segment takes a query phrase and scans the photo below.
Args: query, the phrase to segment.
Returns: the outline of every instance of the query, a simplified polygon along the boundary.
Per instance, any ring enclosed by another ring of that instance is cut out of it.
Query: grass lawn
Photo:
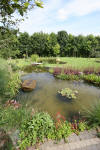
[[[96,70],[100,70],[100,58],[83,58],[67,57],[58,57],[60,58],[60,62],[61,61],[67,62],[64,64],[52,64],[47,62],[43,63],[43,66],[48,67],[65,67],[63,68],[71,67],[69,68],[73,67],[71,68],[82,70],[86,68],[94,68]],[[20,68],[24,67],[28,65],[32,64],[32,62],[30,58],[26,59],[16,59],[8,60],[8,62],[16,65]],[[50,59],[54,57],[47,58],[49,57],[45,57],[45,59]],[[40,57],[41,60],[43,58],[44,60],[44,57]],[[55,56],[54,59],[56,59]]]
[[[100,58],[82,58],[68,57],[60,57],[60,60],[66,62],[66,64],[47,64],[49,63],[45,64],[45,66],[52,67],[57,67],[55,66],[60,67],[67,67],[65,68],[69,67],[72,67],[73,68],[82,70],[86,68],[92,68],[92,67],[96,69],[97,71],[99,69],[100,71],[100,61],[99,63]],[[97,61],[99,62],[96,62]]]

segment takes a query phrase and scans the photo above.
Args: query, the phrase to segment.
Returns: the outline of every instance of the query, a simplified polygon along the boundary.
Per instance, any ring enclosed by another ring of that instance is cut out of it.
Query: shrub
[[[23,149],[24,149],[29,146],[32,145],[36,144],[38,142],[43,142],[44,140],[44,138],[50,139],[54,139],[55,137],[54,130],[55,128],[54,123],[52,119],[48,113],[47,113],[39,112],[41,113],[37,113],[31,118],[30,118],[23,123],[20,130],[20,140],[21,138],[20,144],[20,148]]]
[[[52,57],[42,57],[44,58],[39,58],[39,61],[43,63],[56,64],[56,58]]]
[[[31,55],[31,59],[33,62],[37,62],[39,57],[37,54],[33,54]]]

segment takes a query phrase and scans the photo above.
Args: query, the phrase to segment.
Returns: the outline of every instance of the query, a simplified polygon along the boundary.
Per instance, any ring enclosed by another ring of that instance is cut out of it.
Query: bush
[[[43,63],[56,64],[56,58],[52,57],[45,57],[43,58],[39,58],[39,61]]]
[[[37,54],[33,54],[31,55],[31,59],[33,62],[37,62],[39,57]]]
[[[20,147],[21,149],[25,149],[28,146],[36,144],[38,142],[43,142],[44,140],[44,138],[50,139],[54,139],[55,138],[54,131],[55,128],[54,123],[52,119],[48,113],[46,113],[40,112],[42,113],[37,113],[31,118],[30,118],[24,122],[21,126],[20,133],[20,139],[21,139],[20,143]]]

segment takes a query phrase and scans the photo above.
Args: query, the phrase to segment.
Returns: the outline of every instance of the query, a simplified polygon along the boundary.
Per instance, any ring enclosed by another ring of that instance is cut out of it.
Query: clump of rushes
[[[89,126],[93,127],[97,127],[100,126],[100,102],[98,103],[94,104],[96,105],[91,105],[90,109],[88,110],[89,109],[84,109],[84,114],[83,112],[84,116],[88,122]]]
[[[95,68],[87,68],[83,70],[83,72],[85,75],[92,74],[96,73],[94,69]]]
[[[24,120],[29,117],[30,112],[28,111],[27,110],[27,109],[23,107],[18,103],[14,101],[10,101],[9,104],[7,102],[5,106],[0,106],[0,128],[4,128],[6,130],[19,129],[21,124],[22,124],[23,120]]]
[[[76,99],[76,97],[77,99],[76,94],[78,94],[78,91],[74,90],[73,91],[69,88],[64,88],[66,89],[63,89],[57,92],[59,93],[63,96],[65,96],[67,98],[72,99]]]
[[[62,73],[62,68],[54,68],[54,71],[53,72],[54,76],[58,75]]]

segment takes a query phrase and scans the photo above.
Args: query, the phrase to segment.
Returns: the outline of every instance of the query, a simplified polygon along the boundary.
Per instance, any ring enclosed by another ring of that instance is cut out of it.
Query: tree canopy
[[[30,36],[27,32],[21,33],[17,33],[18,31],[13,29],[11,30],[12,29],[8,30],[8,28],[6,32],[0,32],[0,54],[3,58],[7,58],[11,57],[14,58],[16,57],[21,58],[25,55],[24,54],[27,56],[31,56],[33,54],[37,54],[40,56],[59,56],[68,57],[66,56],[73,57],[71,56],[78,57],[100,57],[100,36],[95,36],[91,35],[85,36],[81,35],[75,36],[71,34],[69,34],[65,31],[59,31],[57,34],[53,33],[48,34],[46,33],[41,32],[37,32],[31,35]]]
[[[12,16],[13,18],[14,13],[17,13],[21,16],[25,15],[23,14],[25,13],[29,10],[35,7],[36,6],[43,8],[43,2],[40,0],[0,0],[0,20],[1,18],[0,22],[3,23],[4,26],[8,24],[14,23],[16,22],[12,21]]]

